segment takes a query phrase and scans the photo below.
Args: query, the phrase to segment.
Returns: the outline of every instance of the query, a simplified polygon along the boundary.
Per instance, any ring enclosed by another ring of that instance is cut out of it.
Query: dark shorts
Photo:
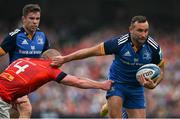
[[[111,90],[107,91],[106,97],[107,99],[112,96],[120,96],[123,100],[123,106],[124,108],[133,109],[142,109],[146,107],[145,99],[144,94],[144,88],[140,86],[134,86],[127,84],[117,83],[113,83],[112,86]]]

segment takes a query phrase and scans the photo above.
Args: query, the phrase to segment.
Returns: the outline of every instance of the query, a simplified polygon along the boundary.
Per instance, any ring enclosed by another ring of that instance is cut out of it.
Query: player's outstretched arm
[[[65,56],[57,56],[53,58],[52,57],[52,61],[51,65],[54,66],[60,66],[65,63],[68,62],[72,61],[73,60],[77,60],[82,59],[93,56],[100,56],[105,54],[104,49],[104,43],[102,43],[98,45],[93,47],[82,49],[77,51]]]
[[[101,82],[94,81],[90,79],[86,78],[82,78],[70,75],[67,75],[61,82],[62,84],[76,87],[86,89],[91,89],[89,88],[96,89],[109,90],[111,87],[112,81],[110,80],[108,80]]]

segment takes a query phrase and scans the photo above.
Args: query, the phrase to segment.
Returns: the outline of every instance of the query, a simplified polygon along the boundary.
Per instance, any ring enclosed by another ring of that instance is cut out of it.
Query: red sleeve
[[[51,77],[52,77],[53,80],[58,82],[59,84],[60,82],[63,78],[67,76],[68,75],[61,70],[62,69],[51,67],[52,66],[49,67],[51,71],[49,72]]]

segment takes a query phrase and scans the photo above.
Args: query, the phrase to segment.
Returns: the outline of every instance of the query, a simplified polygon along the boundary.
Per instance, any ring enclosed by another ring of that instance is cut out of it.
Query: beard
[[[133,41],[137,43],[135,44],[142,45],[146,42],[147,36],[146,38],[142,38],[136,37],[137,38],[133,38]]]
[[[141,45],[145,43],[146,41],[146,39],[136,39],[136,42]]]

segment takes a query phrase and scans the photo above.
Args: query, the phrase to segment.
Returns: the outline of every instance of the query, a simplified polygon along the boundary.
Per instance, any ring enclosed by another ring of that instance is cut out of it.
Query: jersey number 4
[[[29,65],[27,64],[23,66],[18,65],[23,61],[21,61],[17,62],[14,66],[15,68],[19,68],[18,69],[16,72],[16,74],[18,74],[25,71],[25,69],[29,67]]]

